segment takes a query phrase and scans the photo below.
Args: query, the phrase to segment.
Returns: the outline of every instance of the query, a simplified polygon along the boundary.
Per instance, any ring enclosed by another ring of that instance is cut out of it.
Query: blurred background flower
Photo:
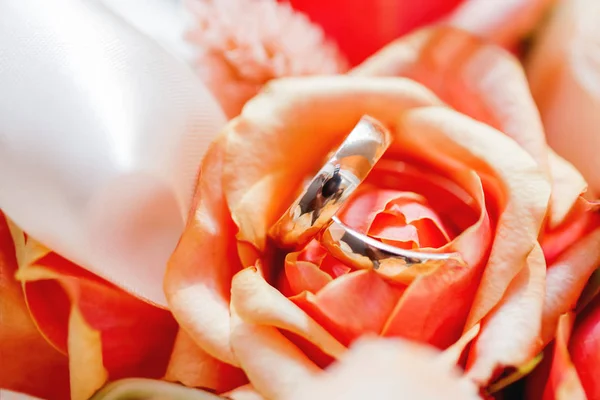
[[[600,147],[600,135],[598,130],[600,126],[600,27],[597,20],[600,15],[600,3],[596,0],[574,0],[561,2],[546,25],[534,39],[534,46],[526,66],[531,89],[542,116],[549,144],[561,155],[574,164],[585,177],[596,196],[600,191],[600,159],[597,154]]]

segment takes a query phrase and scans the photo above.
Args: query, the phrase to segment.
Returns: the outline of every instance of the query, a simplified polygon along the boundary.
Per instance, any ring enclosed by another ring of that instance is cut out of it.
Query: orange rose
[[[167,377],[194,386],[204,377],[205,365],[237,367],[216,377],[215,386],[239,380],[242,370],[256,391],[268,398],[285,398],[344,353],[355,340],[367,334],[402,337],[448,349],[465,366],[467,375],[482,387],[487,385],[507,367],[528,363],[553,336],[559,316],[571,308],[600,258],[600,232],[593,205],[580,198],[586,184],[574,168],[547,148],[541,124],[520,65],[507,53],[458,30],[442,28],[422,31],[395,42],[351,72],[351,76],[282,79],[274,81],[244,107],[242,114],[227,125],[204,159],[189,223],[170,261],[164,286],[172,312],[186,333],[177,342]],[[383,241],[407,248],[438,248],[459,252],[466,263],[406,268],[381,268],[377,271],[356,270],[333,259],[315,241],[299,252],[286,252],[274,246],[266,234],[335,144],[366,113],[388,126],[394,135],[392,146],[341,214],[343,221]],[[189,355],[198,344],[194,358]]]

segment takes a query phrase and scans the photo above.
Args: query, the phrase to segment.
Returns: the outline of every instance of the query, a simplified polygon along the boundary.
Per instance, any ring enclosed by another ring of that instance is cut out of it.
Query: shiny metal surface
[[[407,250],[386,244],[359,232],[346,225],[335,215],[345,201],[367,176],[389,146],[391,141],[391,135],[380,123],[365,115],[329,160],[308,184],[292,205],[272,228],[270,233],[280,246],[287,248],[301,248],[314,238],[320,241],[332,256],[349,265],[365,269],[377,269],[384,265],[401,263],[408,266],[433,262],[443,262],[452,260],[461,261],[460,255],[456,253],[429,253]]]
[[[382,265],[401,262],[407,266],[426,263],[434,261],[440,261],[453,260],[460,261],[460,255],[457,253],[428,253],[417,251],[406,250],[389,245],[356,231],[346,225],[333,215],[331,224],[320,234],[320,240],[322,244],[329,252],[333,256],[339,260],[347,264],[353,265],[359,268],[370,269],[370,268],[377,269]]]
[[[367,176],[391,143],[391,136],[387,129],[371,117],[365,116],[358,123],[333,155],[310,182],[290,207],[272,228],[270,233],[281,247],[302,247],[330,224],[334,215],[340,208],[344,202]]]

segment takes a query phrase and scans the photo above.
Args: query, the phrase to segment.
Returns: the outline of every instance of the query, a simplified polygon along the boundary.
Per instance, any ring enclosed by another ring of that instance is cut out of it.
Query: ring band
[[[271,236],[277,238],[278,244],[284,247],[301,247],[305,245],[331,223],[332,218],[347,199],[367,176],[389,146],[391,142],[391,136],[388,130],[373,118],[364,116],[346,138],[335,153],[316,175],[294,202],[271,229]]]
[[[283,247],[288,248],[293,247],[302,248],[314,238],[318,239],[331,255],[342,262],[366,269],[376,269],[389,263],[401,263],[407,266],[435,261],[460,260],[458,253],[430,253],[402,249],[379,241],[355,230],[346,225],[335,215],[347,199],[364,180],[391,144],[391,135],[387,129],[372,117],[364,116],[346,138],[336,152],[314,177],[294,202],[270,230],[270,235]]]
[[[370,269],[377,269],[383,265],[400,262],[407,266],[422,264],[433,261],[442,261],[454,259],[459,260],[460,256],[456,253],[428,253],[403,249],[379,241],[361,233],[342,223],[336,216],[332,216],[332,222],[325,230],[320,233],[320,242],[328,251],[332,256],[341,261],[359,268]]]

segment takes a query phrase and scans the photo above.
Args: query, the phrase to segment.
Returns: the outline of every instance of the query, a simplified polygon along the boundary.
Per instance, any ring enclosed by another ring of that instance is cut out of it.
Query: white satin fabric
[[[200,161],[210,141],[226,121],[216,101],[188,66],[155,40],[114,13],[101,2],[90,0],[1,0],[0,5],[0,209],[26,232],[63,256],[132,293],[160,306],[166,305],[162,284],[166,263],[184,227]]]
[[[174,55],[191,64],[195,59],[198,49],[184,39],[185,32],[194,22],[193,16],[184,5],[184,0],[101,0],[105,5],[139,31],[154,39]]]

